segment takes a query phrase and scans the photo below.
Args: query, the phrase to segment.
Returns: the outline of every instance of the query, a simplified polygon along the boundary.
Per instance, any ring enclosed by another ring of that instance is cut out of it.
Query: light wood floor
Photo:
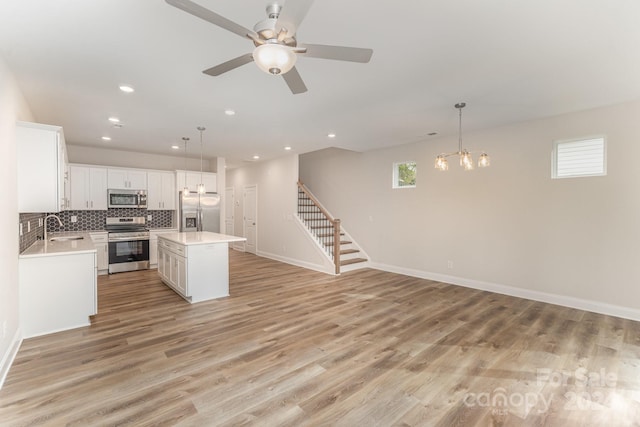
[[[24,341],[0,395],[0,425],[136,425],[222,426],[226,425],[295,426],[313,425],[379,426],[635,426],[640,425],[640,323],[373,270],[362,270],[333,277],[231,250],[231,298],[190,305],[160,283],[155,270],[99,277],[99,312],[91,326]]]

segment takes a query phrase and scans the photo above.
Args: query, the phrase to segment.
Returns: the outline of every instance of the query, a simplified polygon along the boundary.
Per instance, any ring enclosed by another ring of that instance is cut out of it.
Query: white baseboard
[[[608,315],[632,320],[636,321],[640,321],[640,310],[628,307],[621,306],[590,300],[520,288],[453,276],[400,267],[379,263],[369,262],[369,267],[376,269],[450,284],[522,298],[537,301]]]
[[[279,255],[261,251],[257,251],[256,255],[300,267],[316,271],[333,275],[335,272],[327,269],[324,265],[315,264]]]
[[[19,328],[15,334],[11,342],[8,352],[5,354],[0,362],[0,389],[1,389],[20,347],[22,342],[22,338],[21,333]]]

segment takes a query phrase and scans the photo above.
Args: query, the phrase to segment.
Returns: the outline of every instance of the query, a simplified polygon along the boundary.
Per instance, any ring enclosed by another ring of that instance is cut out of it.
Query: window
[[[563,178],[606,175],[606,148],[604,136],[560,141],[554,141],[553,151],[552,178]]]
[[[416,188],[416,174],[417,170],[416,166],[416,162],[400,162],[398,163],[394,163],[393,168],[393,181],[392,188]]]

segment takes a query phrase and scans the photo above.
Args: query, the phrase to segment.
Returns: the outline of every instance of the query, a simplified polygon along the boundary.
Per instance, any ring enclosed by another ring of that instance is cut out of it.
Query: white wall
[[[0,194],[2,194],[2,209],[0,209],[0,387],[4,380],[12,360],[20,344],[18,301],[18,255],[19,251],[18,233],[17,180],[16,166],[15,125],[16,120],[33,120],[33,117],[4,59],[0,55]]]
[[[325,258],[296,219],[297,203],[298,155],[290,155],[276,159],[257,163],[244,167],[228,170],[226,177],[226,187],[234,187],[236,203],[234,210],[234,226],[236,235],[243,235],[243,188],[248,185],[257,185],[258,200],[257,205],[257,254],[262,256],[321,271],[333,272],[333,264]]]
[[[175,156],[143,153],[87,146],[74,145],[67,143],[67,147],[69,162],[74,163],[135,168],[166,170],[185,170],[185,159],[177,149]],[[200,159],[187,158],[187,170],[200,171]],[[203,170],[207,172],[216,172],[216,161],[211,161],[207,159],[203,159]]]
[[[637,267],[640,260],[640,168],[636,165],[640,155],[640,101],[466,134],[463,138],[464,146],[471,150],[486,150],[491,156],[491,168],[465,172],[452,159],[448,173],[436,171],[433,164],[436,154],[457,150],[457,136],[363,153],[332,149],[300,156],[300,178],[330,211],[342,220],[343,225],[370,256],[378,268],[633,318],[640,320],[640,271]],[[551,148],[553,140],[596,135],[606,134],[608,149],[608,176],[551,180]],[[417,161],[417,189],[391,189],[392,162]],[[448,269],[448,261],[453,261],[453,269]]]

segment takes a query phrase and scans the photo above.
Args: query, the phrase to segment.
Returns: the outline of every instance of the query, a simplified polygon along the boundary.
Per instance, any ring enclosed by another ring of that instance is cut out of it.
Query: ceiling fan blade
[[[212,76],[218,76],[224,73],[232,70],[253,61],[253,57],[252,53],[249,53],[230,60],[218,65],[203,71],[203,73]]]
[[[280,13],[277,21],[275,27],[277,33],[283,28],[285,28],[290,37],[296,33],[297,29],[303,20],[315,0],[287,0]]]
[[[295,67],[293,68],[282,76],[293,94],[297,94],[306,92],[307,88],[302,79],[300,75]]]
[[[337,46],[313,44],[298,44],[298,47],[307,49],[305,56],[318,58],[365,63],[369,62],[373,53],[372,49]]]
[[[220,27],[236,34],[244,38],[249,37],[248,34],[256,34],[251,30],[246,28],[216,13],[197,4],[189,0],[164,0],[169,4],[184,11]]]

